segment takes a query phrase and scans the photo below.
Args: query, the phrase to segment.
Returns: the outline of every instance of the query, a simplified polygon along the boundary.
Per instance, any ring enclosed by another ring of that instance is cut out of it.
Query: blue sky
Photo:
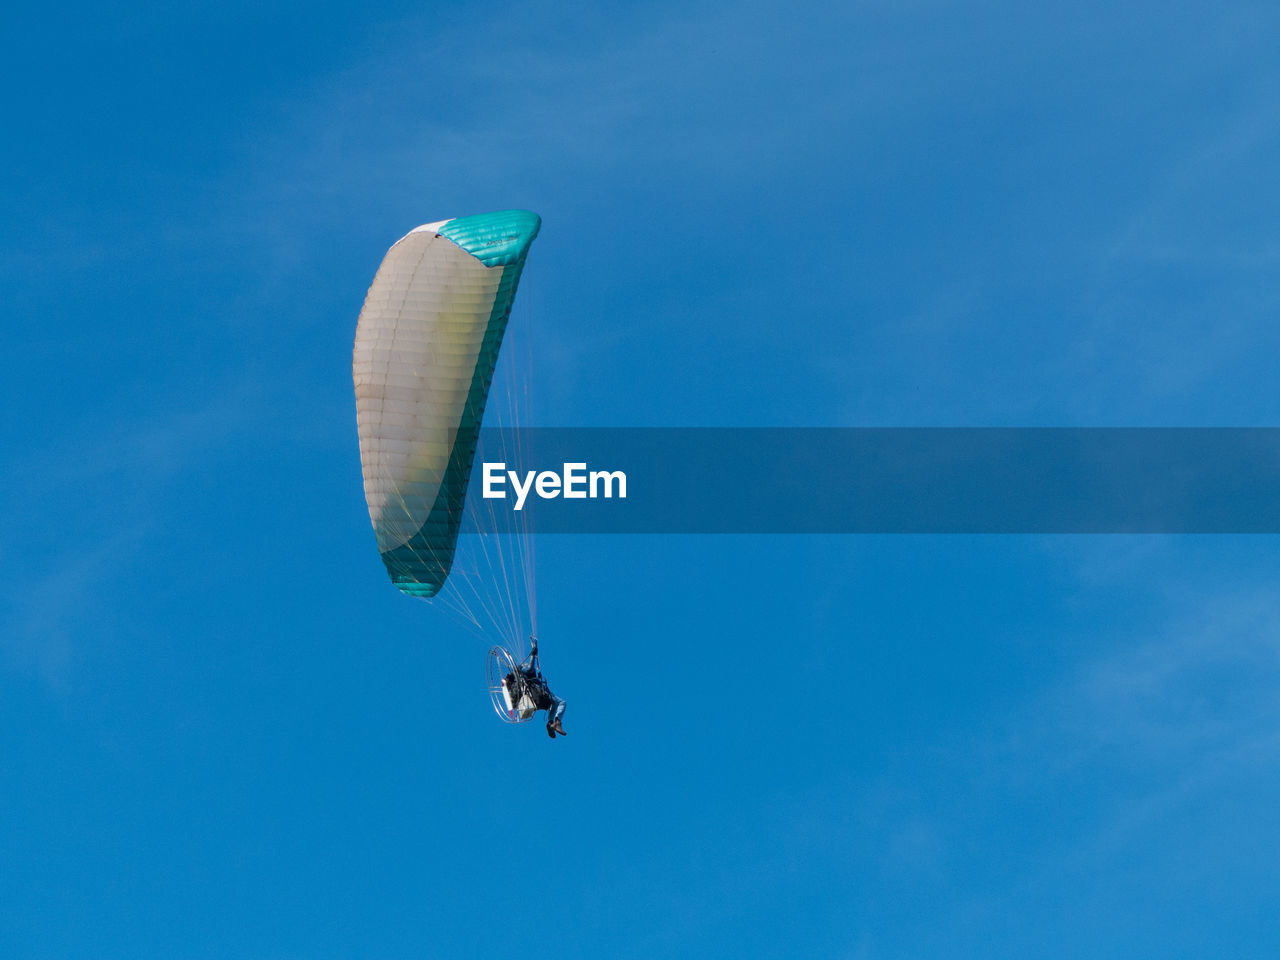
[[[539,547],[539,611],[546,666],[569,707],[565,742],[494,721],[482,687],[484,644],[436,609],[400,596],[385,580],[363,503],[349,369],[355,315],[385,247],[417,223],[519,205],[543,215],[514,316],[528,334],[535,421],[552,425],[1269,425],[1278,424],[1280,16],[1270,4],[924,3],[890,4],[380,4],[65,5],[21,10],[5,29],[0,268],[7,293],[0,563],[0,954],[16,957],[323,958],[492,957],[529,935],[542,956],[1010,957],[1273,956],[1280,804],[1280,557],[1274,537],[553,537]]]

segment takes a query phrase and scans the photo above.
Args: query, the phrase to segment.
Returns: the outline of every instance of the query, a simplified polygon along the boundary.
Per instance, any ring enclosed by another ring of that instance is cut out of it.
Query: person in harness
[[[538,643],[536,637],[531,637],[531,651],[528,657],[514,668],[519,674],[519,679],[509,673],[503,681],[513,688],[519,687],[533,702],[535,710],[546,710],[548,715],[546,725],[548,736],[554,739],[557,734],[567,735],[562,725],[561,719],[566,709],[566,702],[551,692],[540,670],[538,658]]]

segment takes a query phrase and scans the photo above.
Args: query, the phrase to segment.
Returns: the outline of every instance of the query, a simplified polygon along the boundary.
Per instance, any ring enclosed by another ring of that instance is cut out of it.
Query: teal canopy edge
[[[487,267],[514,265],[522,265],[530,245],[540,229],[541,219],[536,213],[523,210],[509,210],[499,212],[454,219],[446,222],[439,230],[439,235],[447,238],[480,261]]]
[[[407,542],[380,555],[395,586],[407,595],[423,598],[434,597],[442,587],[452,567],[478,437],[498,355],[529,247],[541,226],[540,216],[529,211],[513,210],[448,220],[438,232],[489,267],[507,266],[497,290],[466,401],[438,495],[424,523]]]

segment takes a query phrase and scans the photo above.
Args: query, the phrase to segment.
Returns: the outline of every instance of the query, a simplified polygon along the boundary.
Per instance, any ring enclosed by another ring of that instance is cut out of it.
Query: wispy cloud
[[[74,665],[78,644],[99,643],[119,619],[118,596],[122,584],[137,576],[140,558],[189,506],[181,488],[195,471],[207,471],[233,451],[236,443],[261,424],[254,398],[259,391],[246,382],[209,395],[187,407],[133,421],[112,406],[87,416],[80,423],[65,423],[63,433],[49,437],[43,445],[15,455],[6,466],[5,509],[0,556],[9,572],[0,591],[0,647],[56,688],[64,685]]]

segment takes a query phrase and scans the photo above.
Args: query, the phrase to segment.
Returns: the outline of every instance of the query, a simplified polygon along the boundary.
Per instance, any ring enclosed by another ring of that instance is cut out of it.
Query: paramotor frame
[[[505,647],[496,644],[488,651],[487,672],[488,689],[495,711],[502,720],[509,723],[518,723],[530,720],[536,711],[532,694],[527,681],[517,669],[513,657]]]

